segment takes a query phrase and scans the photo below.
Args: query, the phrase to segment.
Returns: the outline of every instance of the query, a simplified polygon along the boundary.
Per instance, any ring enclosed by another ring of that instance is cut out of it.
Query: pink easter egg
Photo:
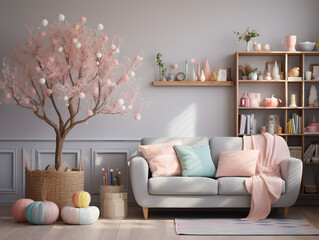
[[[178,68],[178,64],[173,64],[172,67],[173,69],[177,69]]]
[[[85,23],[86,21],[86,17],[82,16],[80,19],[81,24],[82,23]]]
[[[40,34],[41,37],[45,37],[46,36],[46,32],[45,31],[41,31]]]
[[[32,42],[31,41],[27,41],[26,44],[27,46],[31,46],[32,44]]]
[[[82,100],[83,99],[85,98],[85,94],[82,92],[80,92],[79,96]]]
[[[195,61],[194,57],[193,59],[192,57],[190,60],[191,63],[194,63]]]
[[[141,57],[140,56],[136,56],[135,59],[135,61],[140,61],[141,59]]]
[[[90,116],[94,115],[93,114],[93,111],[89,108],[87,111],[87,115]]]
[[[24,98],[23,101],[24,104],[29,104],[30,103],[29,100],[30,99]]]
[[[94,87],[93,90],[94,95],[98,95],[99,93],[99,89],[96,87]]]
[[[41,70],[42,69],[38,66],[37,67],[36,65],[35,70],[38,74]]]
[[[105,84],[106,86],[110,86],[112,82],[110,81],[112,80],[109,79],[105,80]]]
[[[52,42],[53,45],[57,45],[59,43],[58,39],[53,39]]]
[[[4,93],[6,94],[4,94],[6,99],[10,99],[11,98],[11,94],[7,92]]]
[[[46,91],[47,95],[51,95],[53,91],[51,90],[53,89],[47,89]]]
[[[36,90],[34,89],[33,89],[30,91],[31,95],[35,95],[36,94]]]
[[[127,75],[129,74],[125,74],[123,77],[123,79],[125,82],[129,82],[130,80],[129,76]]]
[[[136,113],[134,117],[136,121],[137,120],[140,120],[141,119],[141,115],[138,113]]]
[[[113,63],[116,67],[118,64],[118,60],[114,59],[113,62]]]
[[[103,35],[102,40],[106,42],[107,40],[108,42],[108,37],[105,35]]]

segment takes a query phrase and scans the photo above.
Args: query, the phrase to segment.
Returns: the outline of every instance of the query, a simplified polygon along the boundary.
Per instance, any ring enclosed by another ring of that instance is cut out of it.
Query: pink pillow
[[[242,150],[244,151],[239,151],[221,152],[220,155],[217,169],[216,178],[221,177],[231,176],[236,177],[247,177],[254,176],[255,174],[256,167],[259,153],[259,150]]]
[[[140,145],[139,148],[143,156],[147,161],[149,165],[153,177],[166,176],[182,176],[182,169],[177,157],[176,153],[173,147],[175,145],[181,145],[181,140],[172,141],[158,144],[144,145]]]

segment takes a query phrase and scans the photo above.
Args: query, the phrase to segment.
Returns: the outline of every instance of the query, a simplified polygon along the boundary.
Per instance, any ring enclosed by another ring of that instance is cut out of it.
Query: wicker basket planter
[[[84,171],[77,171],[65,172],[42,170],[26,170],[25,197],[32,199],[35,201],[43,201],[45,200],[55,202],[61,211],[62,206],[73,206],[72,197],[75,192],[80,191],[84,189]]]

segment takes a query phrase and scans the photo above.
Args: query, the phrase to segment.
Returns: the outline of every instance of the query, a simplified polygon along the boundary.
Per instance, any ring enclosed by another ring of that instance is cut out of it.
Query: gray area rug
[[[319,230],[311,225],[305,220],[301,218],[297,219],[267,219],[259,221],[248,221],[237,219],[190,219],[177,218],[175,221],[175,227],[177,234],[182,235],[254,235],[254,236],[271,235],[319,235]]]

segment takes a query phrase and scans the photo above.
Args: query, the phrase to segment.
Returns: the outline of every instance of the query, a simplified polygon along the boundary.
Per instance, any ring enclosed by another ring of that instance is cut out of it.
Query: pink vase
[[[206,81],[209,81],[211,76],[211,72],[208,62],[207,58],[205,58],[204,68],[203,66],[203,68]]]
[[[296,51],[295,46],[296,46],[297,36],[295,35],[287,35],[286,37],[285,35],[286,41],[287,43],[285,44],[282,38],[281,43],[281,44],[285,45],[287,49],[285,50],[288,51]]]

